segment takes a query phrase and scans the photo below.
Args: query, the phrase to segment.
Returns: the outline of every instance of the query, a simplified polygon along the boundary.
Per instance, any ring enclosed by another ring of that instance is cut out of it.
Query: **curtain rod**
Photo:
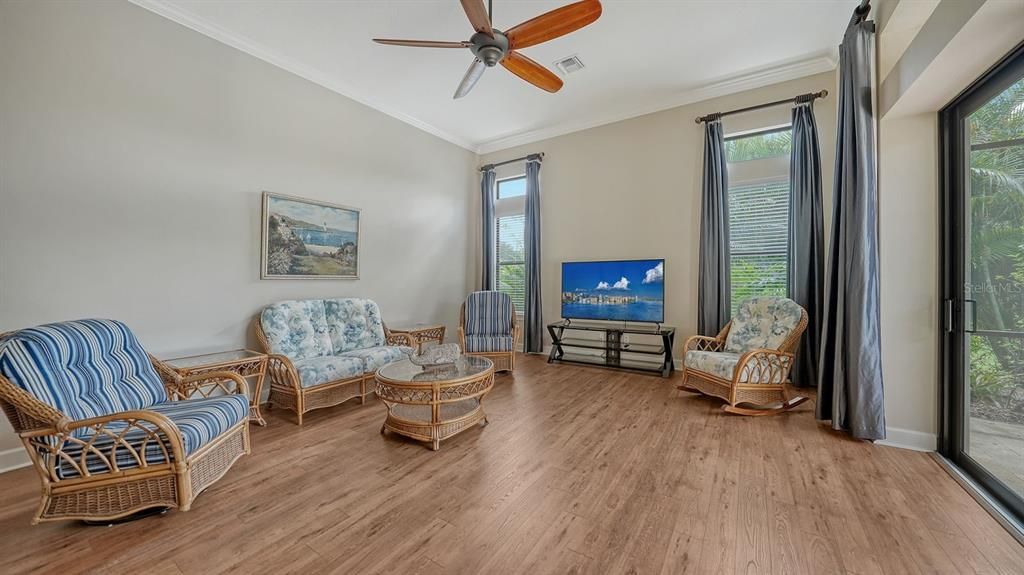
[[[828,94],[828,90],[820,90],[822,91],[798,95],[792,98],[746,107],[725,112],[708,114],[708,115],[697,117],[694,122],[698,124],[704,122],[718,119],[725,116],[747,112],[790,103],[800,103],[809,102],[819,98],[825,98]]]
[[[480,171],[483,171],[489,168],[493,168],[501,166],[519,162],[529,159],[529,157],[534,155],[539,156],[540,160],[544,158],[544,152],[537,154],[532,154],[525,156],[508,160],[502,162],[491,164],[486,165],[479,168]]]

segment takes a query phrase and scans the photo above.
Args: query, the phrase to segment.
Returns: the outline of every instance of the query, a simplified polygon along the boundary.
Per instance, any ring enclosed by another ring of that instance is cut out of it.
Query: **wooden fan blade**
[[[519,49],[535,45],[568,34],[594,22],[599,18],[602,12],[602,7],[599,0],[583,0],[551,11],[522,23],[505,32],[509,41],[510,49]]]
[[[375,39],[373,41],[380,44],[391,45],[417,47],[442,48],[464,48],[473,45],[467,41],[459,42],[431,41],[408,40],[392,39]]]
[[[554,93],[561,89],[563,82],[559,77],[549,70],[527,57],[511,50],[500,62],[508,70],[522,79],[544,90]]]
[[[463,8],[470,22],[476,31],[487,35],[493,37],[493,32],[489,15],[483,0],[460,0]]]
[[[480,78],[486,69],[485,65],[479,58],[475,58],[471,64],[453,97],[455,99],[461,98],[468,94]]]

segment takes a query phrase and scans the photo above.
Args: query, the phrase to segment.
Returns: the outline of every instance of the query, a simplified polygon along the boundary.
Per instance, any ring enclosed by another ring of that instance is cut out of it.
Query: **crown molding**
[[[667,98],[632,109],[609,114],[590,120],[566,123],[521,133],[515,133],[485,142],[478,146],[477,153],[482,155],[612,123],[710,99],[834,70],[837,64],[837,54],[821,53],[808,58],[734,76],[675,94]]]
[[[311,67],[301,64],[247,38],[229,31],[198,16],[162,0],[128,0],[134,4],[211,38],[285,70],[305,79],[437,137],[470,151],[477,152],[477,144],[399,111],[372,101],[350,85]]]

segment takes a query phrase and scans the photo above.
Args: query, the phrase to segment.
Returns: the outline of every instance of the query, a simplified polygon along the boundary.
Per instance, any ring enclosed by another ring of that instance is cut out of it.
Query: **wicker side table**
[[[387,406],[387,417],[381,429],[382,434],[387,430],[421,441],[430,442],[433,450],[438,451],[440,442],[472,427],[481,422],[486,425],[487,419],[482,406],[483,397],[494,387],[494,365],[489,359],[475,356],[464,356],[454,364],[433,369],[417,366],[407,359],[390,363],[375,372],[377,396]]]
[[[234,373],[254,382],[253,394],[250,403],[250,421],[265,427],[266,423],[260,412],[259,403],[268,363],[268,356],[262,353],[245,349],[235,350],[190,356],[166,360],[164,363],[173,369],[182,377],[197,374],[218,371],[226,371]]]
[[[439,344],[443,344],[446,331],[446,326],[441,324],[427,325],[413,327],[393,328],[388,328],[391,333],[409,334],[417,344],[417,351],[421,350],[423,344],[431,341],[435,341]]]

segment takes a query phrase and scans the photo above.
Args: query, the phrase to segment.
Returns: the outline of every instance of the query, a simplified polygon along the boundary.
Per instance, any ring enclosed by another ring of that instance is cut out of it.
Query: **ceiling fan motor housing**
[[[494,28],[494,36],[492,37],[483,33],[475,33],[470,40],[472,43],[471,50],[486,66],[490,67],[494,66],[503,59],[508,50],[509,44],[507,37],[501,32]]]

